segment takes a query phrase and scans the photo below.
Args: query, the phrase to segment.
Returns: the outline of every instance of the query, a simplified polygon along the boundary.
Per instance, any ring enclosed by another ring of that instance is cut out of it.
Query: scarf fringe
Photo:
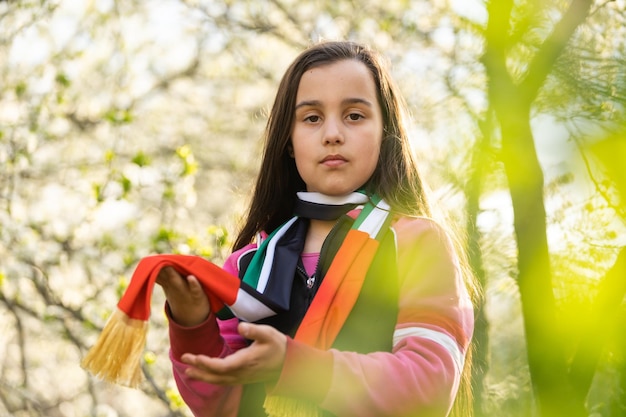
[[[113,383],[135,388],[143,380],[143,376],[140,365],[146,341],[148,321],[133,319],[126,315],[123,311],[116,309],[109,319],[95,344],[88,352],[81,362],[81,366],[97,377]]]
[[[317,406],[312,403],[281,396],[266,396],[263,406],[268,417],[323,417],[322,411]]]

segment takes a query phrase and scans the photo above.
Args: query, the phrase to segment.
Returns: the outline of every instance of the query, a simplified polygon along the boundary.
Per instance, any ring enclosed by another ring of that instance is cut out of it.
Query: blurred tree
[[[566,345],[568,325],[558,311],[547,237],[546,211],[544,203],[544,177],[535,146],[531,122],[533,106],[540,103],[552,113],[567,107],[569,117],[577,116],[588,119],[598,114],[598,109],[590,113],[591,106],[586,106],[587,112],[572,111],[581,96],[587,105],[593,100],[617,101],[621,99],[620,93],[616,95],[609,80],[599,80],[594,76],[592,91],[570,90],[564,93],[559,82],[566,75],[585,86],[584,77],[590,77],[594,72],[577,72],[571,61],[585,63],[602,61],[600,52],[584,43],[584,37],[575,37],[576,30],[589,16],[594,1],[586,0],[574,0],[570,2],[541,3],[537,2],[492,1],[487,4],[489,18],[485,31],[486,45],[483,61],[489,78],[488,86],[489,100],[498,121],[501,140],[499,156],[504,165],[514,213],[514,225],[518,251],[517,266],[530,373],[538,408],[541,416],[586,416],[585,402],[602,346],[598,344],[597,333],[584,334],[585,327],[578,325],[578,336],[582,339],[573,361],[569,360],[572,350]],[[620,256],[611,273],[603,280],[616,300],[609,302],[602,290],[598,296],[598,309],[596,319],[608,321],[613,315],[613,307],[621,302],[625,291],[616,282],[623,282],[623,262]],[[571,60],[563,64],[558,61],[569,42],[575,43],[565,56]],[[591,14],[607,6],[607,2],[596,4]],[[558,76],[546,83],[554,70]],[[595,21],[589,23],[599,25],[605,29],[609,27]],[[604,59],[612,66],[618,60]],[[588,344],[592,339],[595,347],[591,350]],[[600,98],[596,95],[600,89],[603,93]]]

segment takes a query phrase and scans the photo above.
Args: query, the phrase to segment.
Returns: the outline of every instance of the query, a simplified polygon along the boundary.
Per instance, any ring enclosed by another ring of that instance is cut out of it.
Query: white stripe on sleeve
[[[454,338],[445,333],[421,327],[409,327],[407,328],[398,329],[394,332],[393,339],[393,345],[396,346],[401,340],[412,336],[424,338],[435,342],[444,347],[451,356],[456,366],[456,370],[460,376],[464,365],[465,357]]]

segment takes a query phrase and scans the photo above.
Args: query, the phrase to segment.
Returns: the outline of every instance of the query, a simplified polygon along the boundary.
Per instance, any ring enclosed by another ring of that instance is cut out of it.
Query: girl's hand
[[[200,324],[206,320],[210,312],[210,306],[209,301],[200,283],[197,278],[191,275],[184,278],[171,267],[166,267],[160,270],[156,281],[164,290],[169,306],[173,320],[181,326],[190,327]]]
[[[191,378],[204,381],[208,383],[222,385],[236,385],[259,382],[274,382],[278,380],[285,359],[287,338],[284,334],[270,326],[241,322],[238,328],[239,333],[244,337],[253,341],[251,345],[236,352],[224,358],[214,358],[202,355],[184,354],[181,361],[191,366],[185,372]]]

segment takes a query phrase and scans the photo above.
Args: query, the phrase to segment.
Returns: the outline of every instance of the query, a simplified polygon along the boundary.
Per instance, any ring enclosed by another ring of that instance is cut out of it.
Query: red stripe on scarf
[[[153,288],[160,270],[165,267],[170,266],[183,276],[194,275],[202,284],[209,299],[212,311],[217,312],[223,308],[225,304],[231,305],[235,302],[240,283],[239,278],[227,272],[206,259],[200,257],[187,255],[154,255],[142,259],[136,267],[128,287],[118,303],[118,308],[133,319],[147,321],[150,315],[150,302]]]
[[[360,293],[367,272],[377,250],[379,242],[370,238],[369,234],[358,230],[350,230],[345,238],[334,259],[294,338],[315,347],[323,349],[329,349],[342,328]]]

